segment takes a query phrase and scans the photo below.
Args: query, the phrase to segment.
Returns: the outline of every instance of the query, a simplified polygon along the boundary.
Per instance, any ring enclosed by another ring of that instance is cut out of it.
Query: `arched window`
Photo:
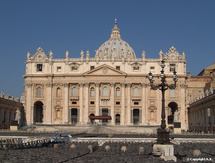
[[[77,89],[78,88],[74,87],[72,89],[72,96],[77,96]]]
[[[108,96],[108,91],[107,87],[103,87],[103,96]]]
[[[37,97],[41,97],[42,96],[42,92],[41,87],[38,87],[37,90],[37,95],[36,93]]]
[[[134,96],[138,96],[138,87],[135,87],[134,90]]]
[[[116,89],[116,97],[120,97],[120,88],[118,86]]]
[[[93,97],[95,96],[95,91],[93,86],[90,91],[90,96]]]
[[[57,88],[56,92],[56,96],[59,97],[61,96],[61,89],[59,88]]]

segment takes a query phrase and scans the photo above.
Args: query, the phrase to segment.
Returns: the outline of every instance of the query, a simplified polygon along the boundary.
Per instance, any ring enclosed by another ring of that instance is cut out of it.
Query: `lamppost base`
[[[160,144],[170,144],[169,133],[170,132],[165,129],[163,129],[159,128],[158,130],[157,128],[157,143]]]

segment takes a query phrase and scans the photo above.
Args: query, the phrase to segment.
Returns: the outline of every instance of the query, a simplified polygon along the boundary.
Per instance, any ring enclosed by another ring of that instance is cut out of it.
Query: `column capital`
[[[83,84],[87,87],[89,87],[90,83],[85,83]]]
[[[69,83],[64,83],[63,86],[65,87],[69,87]]]
[[[85,85],[83,83],[79,83],[79,87],[83,87]]]
[[[45,85],[47,86],[45,87],[53,87],[53,83],[49,83]]]
[[[132,84],[131,83],[127,83],[127,87],[131,87]]]
[[[30,86],[31,88],[33,84],[31,83],[27,84],[24,84],[29,88]]]
[[[111,87],[114,87],[115,85],[116,84],[112,82],[111,84],[110,82]]]
[[[121,83],[121,86],[124,87],[125,87],[126,84],[125,83]]]
[[[143,83],[141,83],[141,86],[146,88],[148,85],[149,84]]]
[[[100,85],[100,83],[98,82],[94,84],[96,85],[94,86],[99,87]]]

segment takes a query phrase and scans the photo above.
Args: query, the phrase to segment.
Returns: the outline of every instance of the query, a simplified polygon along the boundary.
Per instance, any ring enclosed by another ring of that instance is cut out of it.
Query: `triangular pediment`
[[[86,72],[82,75],[87,76],[95,76],[93,75],[98,76],[124,76],[128,75],[124,72],[108,65],[104,64],[105,65],[102,65]]]

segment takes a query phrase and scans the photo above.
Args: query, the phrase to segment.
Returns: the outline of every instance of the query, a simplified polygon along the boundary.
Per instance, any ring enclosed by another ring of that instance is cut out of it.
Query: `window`
[[[155,68],[156,67],[152,66],[151,65],[150,70],[154,70]]]
[[[120,105],[120,102],[118,101],[117,100],[116,105]]]
[[[90,101],[90,105],[91,103],[93,106],[94,102],[95,101]]]
[[[77,96],[77,89],[78,88],[74,87],[72,89],[72,96]]]
[[[170,97],[175,97],[175,89],[170,89]]]
[[[92,87],[90,91],[90,96],[93,97],[95,96],[95,91],[93,87]]]
[[[139,70],[139,67],[137,66],[135,67],[133,67],[134,72],[135,70]]]
[[[120,97],[120,88],[116,88],[116,97]]]
[[[138,87],[135,87],[134,90],[134,96],[136,96],[137,98],[138,94]]]
[[[90,66],[90,70],[94,69],[95,67],[94,66]]]
[[[77,104],[77,102],[72,102],[72,104]]]
[[[103,87],[103,96],[108,96],[108,91],[107,87]]]
[[[57,67],[57,72],[61,72],[61,67]]]
[[[42,64],[37,64],[37,72],[42,72]]]
[[[38,87],[37,90],[37,94],[36,95],[37,97],[41,97],[42,96],[42,92],[41,87]]]
[[[139,105],[139,102],[134,102],[134,105]]]
[[[175,64],[170,64],[170,72],[174,72],[175,70]]]
[[[116,69],[119,70],[120,70],[120,66],[116,66]]]
[[[77,71],[79,69],[76,67],[72,67],[71,70],[73,71]]]

